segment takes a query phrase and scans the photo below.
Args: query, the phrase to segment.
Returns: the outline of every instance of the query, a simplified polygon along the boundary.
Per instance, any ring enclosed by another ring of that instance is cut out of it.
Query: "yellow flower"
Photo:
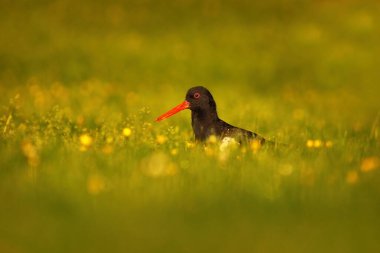
[[[314,141],[309,139],[308,141],[307,139],[306,145],[308,148],[312,148],[314,145]]]
[[[260,141],[256,140],[254,140],[250,143],[252,144],[250,145],[253,152],[255,153],[261,148],[261,144]]]
[[[82,134],[79,138],[81,144],[85,147],[90,147],[92,145],[93,141],[92,137],[90,135],[86,134]]]
[[[156,142],[159,144],[163,144],[167,141],[167,137],[163,135],[157,135],[156,138]]]
[[[133,131],[129,128],[127,127],[123,129],[123,134],[126,138],[127,137],[131,136],[132,132]]]
[[[380,159],[376,157],[368,157],[364,159],[363,160],[361,164],[361,171],[366,172],[368,172],[379,168],[380,166]]]
[[[317,139],[317,140],[314,141],[314,147],[316,148],[320,148],[322,145],[322,141]]]
[[[21,148],[23,153],[28,160],[28,164],[33,167],[36,167],[39,163],[40,159],[39,158],[38,152],[36,146],[31,143],[32,142],[24,141],[22,144]]]
[[[214,135],[210,135],[208,139],[207,140],[208,144],[209,143],[215,144],[217,141],[217,137]]]
[[[190,141],[186,141],[186,148],[194,148],[195,147],[195,143],[194,143]]]
[[[170,153],[172,154],[170,155],[176,156],[178,153],[178,149],[172,149]]]
[[[309,139],[308,141],[307,139],[306,146],[309,148],[321,148],[323,145],[324,144],[323,141],[318,139],[314,140]],[[332,145],[332,142],[330,141],[328,145],[327,144],[324,146],[329,147],[333,146]]]

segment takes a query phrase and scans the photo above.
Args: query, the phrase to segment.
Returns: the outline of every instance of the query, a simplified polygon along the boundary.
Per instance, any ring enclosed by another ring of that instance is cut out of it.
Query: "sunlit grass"
[[[360,122],[349,108],[368,106],[346,96],[338,98],[346,101],[347,110],[325,112],[326,118],[316,107],[324,108],[337,98],[318,91],[313,92],[314,99],[308,102],[297,90],[291,95],[300,99],[295,103],[288,103],[289,90],[274,94],[278,99],[267,99],[264,107],[260,104],[266,95],[256,95],[259,99],[254,101],[236,92],[241,98],[233,108],[223,105],[228,98],[219,93],[218,98],[220,115],[232,123],[257,131],[277,144],[260,145],[254,141],[244,146],[232,141],[223,141],[212,136],[203,144],[194,142],[190,122],[190,113],[184,112],[161,123],[154,122],[156,116],[168,108],[164,106],[149,107],[147,102],[157,99],[155,92],[135,93],[134,97],[144,97],[145,102],[137,100],[130,101],[130,92],[127,87],[110,86],[99,81],[89,81],[77,87],[34,84],[7,90],[8,103],[4,103],[0,122],[1,136],[1,190],[7,194],[1,196],[3,202],[12,202],[7,207],[13,214],[2,211],[2,223],[9,227],[20,217],[18,202],[22,202],[34,217],[21,219],[29,231],[36,229],[35,221],[44,225],[47,230],[58,229],[57,235],[30,235],[34,242],[27,246],[26,239],[15,230],[2,230],[3,234],[11,238],[10,245],[19,245],[27,251],[52,250],[53,246],[45,245],[41,238],[63,239],[70,244],[77,244],[72,235],[83,241],[80,247],[82,251],[98,251],[87,244],[97,239],[103,229],[116,233],[135,220],[141,226],[108,239],[112,242],[108,247],[118,251],[127,248],[116,244],[125,237],[132,238],[135,233],[143,234],[147,226],[154,229],[166,225],[165,233],[158,237],[165,241],[175,237],[181,248],[199,237],[198,232],[192,231],[193,219],[213,220],[213,226],[232,227],[242,234],[255,234],[279,225],[268,221],[275,218],[284,227],[300,224],[299,218],[307,212],[316,218],[302,218],[307,224],[304,229],[315,231],[323,218],[331,221],[328,236],[342,233],[339,248],[348,237],[345,231],[351,231],[360,242],[375,246],[377,241],[368,236],[378,232],[375,214],[370,210],[378,210],[379,152],[378,120],[372,113],[363,111]],[[356,233],[354,224],[345,224],[339,214],[347,209],[360,210],[344,214],[347,219],[356,220],[365,215],[361,234]],[[251,244],[202,222],[201,229],[211,230],[223,237],[232,236],[234,242],[249,248]],[[245,109],[246,103],[261,108],[252,124],[252,117],[233,113]],[[259,218],[269,222],[258,226],[236,227],[240,222],[249,224]],[[89,240],[76,233],[82,226],[87,226],[86,233],[93,233]],[[167,93],[176,101],[183,98],[184,90]],[[54,228],[48,221],[67,222],[66,227]],[[134,246],[149,251],[162,247],[155,242],[151,247]],[[309,240],[300,228],[295,236]],[[285,243],[295,239],[278,237]],[[202,232],[204,236],[214,239],[214,235]],[[325,249],[323,237],[319,249]],[[101,225],[95,225],[101,215]],[[195,251],[203,247],[192,245]]]
[[[380,166],[379,66],[379,6],[373,1],[316,2],[284,1],[251,2],[247,1],[176,1],[164,3],[151,1],[106,2],[94,1],[81,4],[63,0],[33,5],[27,1],[5,2],[0,7],[0,28],[4,35],[0,39],[0,242],[0,252],[346,252],[377,252],[379,248]],[[188,88],[202,84],[211,90],[217,102],[219,116],[230,123],[258,133],[273,142],[263,146],[256,142],[241,145],[231,140],[220,140],[213,135],[204,143],[196,143],[193,138],[189,111],[184,111],[160,123],[154,121],[158,115],[182,101]]]

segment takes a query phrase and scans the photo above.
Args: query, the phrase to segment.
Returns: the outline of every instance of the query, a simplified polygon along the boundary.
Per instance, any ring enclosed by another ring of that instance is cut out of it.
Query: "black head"
[[[207,88],[206,88],[202,86],[195,86],[197,87],[190,88],[187,93],[186,96],[185,100],[189,102],[189,109],[193,111],[207,110],[208,111],[216,111],[216,104],[212,95]]]
[[[210,92],[205,87],[201,86],[197,86],[189,89],[186,95],[185,101],[173,108],[156,119],[156,121],[160,121],[169,117],[185,109],[189,109],[193,112],[205,112],[205,114],[211,114],[216,116],[216,104]]]

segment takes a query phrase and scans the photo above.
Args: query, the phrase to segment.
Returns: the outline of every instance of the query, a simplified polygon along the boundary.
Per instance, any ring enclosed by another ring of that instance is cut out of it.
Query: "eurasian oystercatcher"
[[[240,128],[231,125],[222,120],[218,117],[215,100],[207,88],[202,86],[198,86],[189,89],[186,95],[185,101],[180,104],[157,118],[156,121],[161,121],[185,109],[191,109],[192,126],[196,141],[206,141],[210,136],[214,135],[222,140],[227,137],[236,139],[240,143],[253,140],[257,141],[261,144],[264,144],[265,140],[263,137],[253,132]]]

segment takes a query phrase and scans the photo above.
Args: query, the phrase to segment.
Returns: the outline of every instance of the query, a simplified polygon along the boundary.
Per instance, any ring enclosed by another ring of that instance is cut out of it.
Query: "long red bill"
[[[185,101],[175,107],[167,112],[160,116],[156,119],[157,122],[165,119],[172,116],[173,115],[185,109],[188,109],[190,107],[190,103],[189,102],[185,100]]]

